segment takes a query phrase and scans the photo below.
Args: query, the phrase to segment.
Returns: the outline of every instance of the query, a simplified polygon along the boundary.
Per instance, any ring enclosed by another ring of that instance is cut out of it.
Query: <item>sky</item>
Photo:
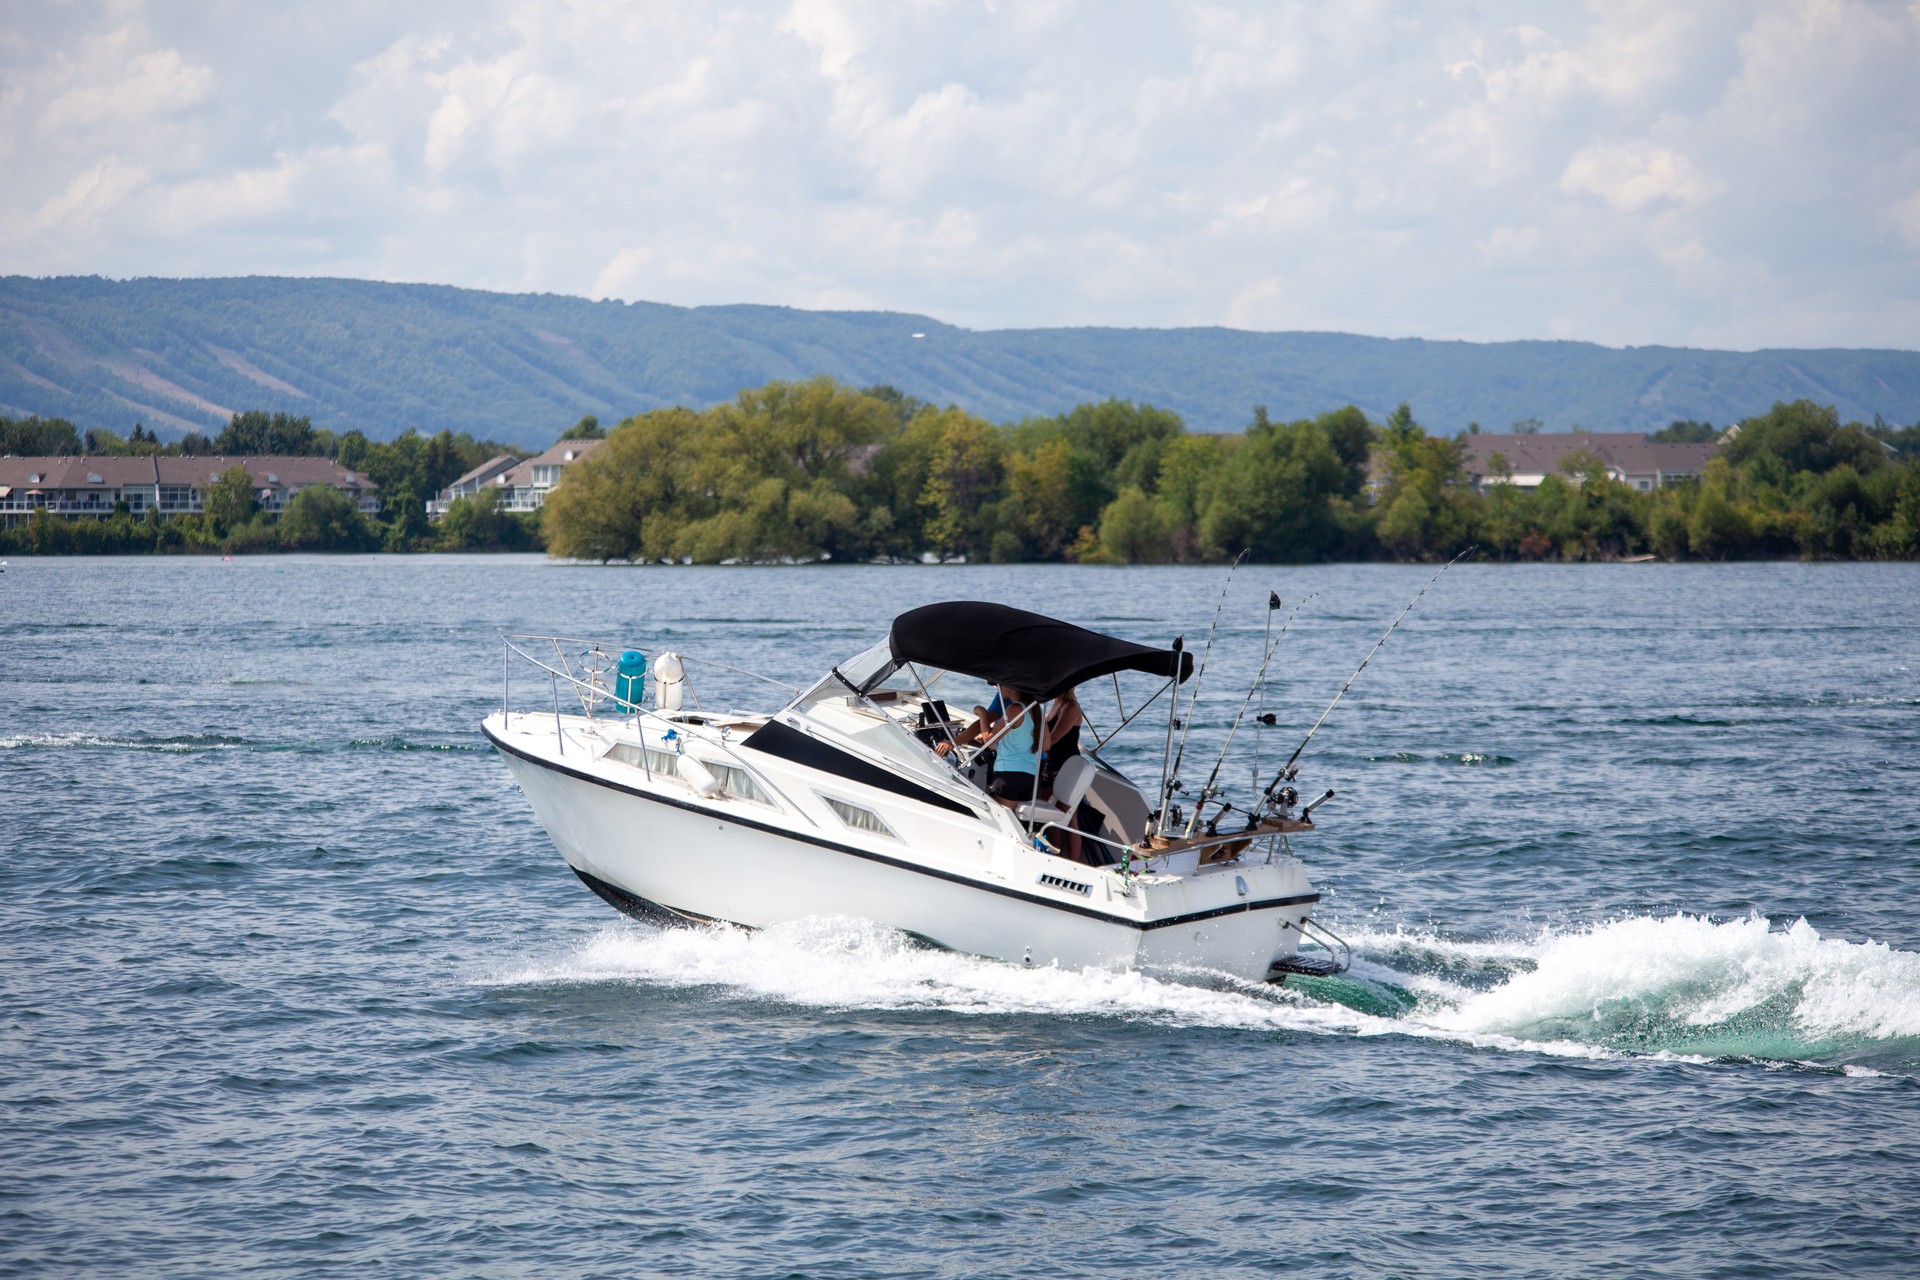
[[[1568,338],[1622,345],[1920,347],[1920,4],[1816,0],[1486,3],[815,0],[754,4],[596,0],[463,0],[459,3],[36,0],[0,14],[0,274],[133,276],[326,275],[662,302],[913,311],[972,328],[1211,325],[1469,340]]]

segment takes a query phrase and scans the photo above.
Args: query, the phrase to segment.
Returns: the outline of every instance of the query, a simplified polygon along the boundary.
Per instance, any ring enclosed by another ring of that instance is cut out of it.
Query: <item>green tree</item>
[[[1718,453],[1734,466],[1760,462],[1769,455],[1778,460],[1788,474],[1801,471],[1822,473],[1846,464],[1863,473],[1886,464],[1886,450],[1858,424],[1841,425],[1835,410],[1804,399],[1789,403],[1776,403],[1767,414],[1741,422],[1734,436],[1722,444]]]
[[[404,480],[393,488],[382,488],[381,499],[385,530],[382,541],[384,550],[395,552],[419,550],[431,543],[434,534],[423,502],[410,482]]]
[[[990,425],[953,407],[922,416],[935,438],[918,504],[925,514],[924,535],[929,548],[946,557],[961,556],[980,559],[990,547],[993,528],[985,517],[989,503],[996,499],[1002,474],[1001,439]]]
[[[551,555],[597,561],[678,558],[685,524],[711,514],[714,499],[694,480],[696,453],[705,425],[705,416],[685,408],[670,408],[635,416],[615,427],[600,450],[567,468],[543,507],[543,525]]]
[[[1752,539],[1752,522],[1731,498],[1730,493],[1737,480],[1731,468],[1722,458],[1711,462],[1692,504],[1688,522],[1688,549],[1693,556],[1708,559],[1736,558],[1748,552]]]
[[[315,433],[309,418],[280,412],[270,413],[251,410],[234,414],[213,443],[214,453],[231,456],[281,455],[286,457],[315,454]]]
[[[1709,423],[1686,420],[1675,420],[1667,427],[1649,434],[1647,439],[1653,443],[1710,443],[1718,439],[1720,432]]]
[[[860,470],[884,438],[898,428],[891,406],[823,377],[800,383],[774,383],[739,395],[735,401],[709,410],[694,456],[693,483],[716,501],[711,514],[690,518],[681,531],[682,553],[700,561],[856,556],[862,552],[860,510],[849,494]]]
[[[1344,491],[1349,472],[1321,425],[1312,419],[1276,425],[1258,414],[1219,489],[1218,495],[1201,520],[1202,542],[1229,555],[1246,548],[1259,560],[1307,561],[1323,557],[1338,543],[1341,533],[1330,502]]]
[[[449,505],[438,526],[438,544],[442,549],[457,551],[504,551],[529,549],[533,542],[531,530],[513,514],[499,509],[499,491],[483,488],[473,496],[455,499]]]
[[[1206,433],[1186,435],[1170,442],[1162,457],[1157,498],[1163,505],[1171,527],[1172,557],[1179,562],[1192,562],[1221,554],[1218,548],[1204,547],[1199,532],[1208,512],[1222,499],[1222,492],[1245,438],[1239,435]]]
[[[1074,522],[1080,510],[1071,444],[1058,436],[1030,452],[1016,452],[1005,456],[1005,494],[990,558],[997,561],[1026,560],[1056,561],[1063,559],[1083,526]]]
[[[1124,563],[1164,563],[1174,559],[1174,523],[1165,506],[1136,487],[1129,486],[1110,504],[1102,515],[1099,528],[1099,544],[1105,558]]]
[[[289,500],[281,514],[278,526],[278,540],[284,548],[299,551],[356,551],[370,549],[374,540],[366,521],[350,497],[331,485],[322,483],[303,487]]]
[[[224,537],[234,529],[250,520],[258,508],[251,478],[245,467],[237,464],[221,472],[205,492],[203,514],[210,534],[216,538]]]
[[[606,434],[596,415],[586,414],[579,419],[576,424],[562,433],[560,440],[592,440],[603,439]]]
[[[1395,556],[1405,559],[1435,558],[1455,553],[1470,540],[1477,499],[1465,482],[1462,446],[1458,442],[1428,435],[1413,418],[1409,405],[1402,403],[1382,427],[1381,461],[1384,473],[1376,503],[1379,514],[1375,526],[1379,541]]]
[[[50,419],[30,416],[22,419],[0,418],[0,455],[12,454],[23,456],[70,456],[82,453],[82,442],[74,424],[63,419]]]
[[[1005,456],[1031,455],[1058,440],[1067,444],[1064,465],[1069,487],[1061,499],[1069,504],[1051,518],[1070,531],[1097,524],[1103,510],[1123,487],[1134,486],[1149,492],[1156,487],[1162,458],[1168,445],[1185,434],[1180,418],[1169,411],[1113,398],[1099,403],[1083,404],[1055,417],[1028,420],[1006,431]]]

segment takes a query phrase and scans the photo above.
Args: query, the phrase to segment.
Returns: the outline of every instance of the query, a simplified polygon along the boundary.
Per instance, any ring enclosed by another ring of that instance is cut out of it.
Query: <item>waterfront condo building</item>
[[[246,470],[260,508],[277,516],[296,492],[313,485],[328,484],[350,497],[364,515],[379,512],[378,486],[367,476],[322,457],[0,456],[0,518],[8,529],[28,519],[37,508],[56,516],[106,518],[122,505],[135,518],[157,510],[162,517],[202,512],[207,491],[222,473],[238,465]]]

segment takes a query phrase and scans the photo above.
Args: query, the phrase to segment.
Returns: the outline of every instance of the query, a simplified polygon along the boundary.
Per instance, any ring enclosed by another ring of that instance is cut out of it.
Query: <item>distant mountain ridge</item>
[[[1240,429],[1260,403],[1276,418],[1299,418],[1351,403],[1380,418],[1404,400],[1430,430],[1452,432],[1473,421],[1492,431],[1535,417],[1549,429],[1652,430],[1681,418],[1725,424],[1785,400],[1811,398],[1854,420],[1920,421],[1920,352],[1892,350],[1769,350],[1750,353],[1662,347],[1616,349],[1568,341],[1466,343],[1305,332],[1265,333],[1220,328],[967,330],[916,315],[885,312],[821,312],[743,305],[692,308],[353,280],[262,277],[211,279],[32,278],[0,276],[0,414],[56,416],[125,433],[137,420],[166,433],[217,428],[233,411],[258,408],[308,414],[316,426],[389,439],[411,425],[541,446],[586,412],[608,420],[677,403],[702,408],[769,381],[828,374],[857,387],[881,383],[1004,422],[1115,396],[1174,410],[1195,430]]]

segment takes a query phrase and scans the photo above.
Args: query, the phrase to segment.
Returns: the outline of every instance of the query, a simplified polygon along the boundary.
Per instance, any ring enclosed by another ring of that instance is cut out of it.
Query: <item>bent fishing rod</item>
[[[1319,593],[1315,591],[1297,603],[1283,625],[1279,635],[1265,644],[1263,662],[1251,685],[1231,726],[1216,763],[1201,790],[1192,816],[1183,834],[1190,836],[1198,824],[1203,807],[1208,802],[1231,747],[1233,740],[1256,691],[1261,690],[1271,661],[1300,609]],[[1269,628],[1272,613],[1283,606],[1277,593],[1270,591],[1268,609]],[[1222,803],[1222,812],[1231,807]]]
[[[1393,621],[1309,730],[1302,741],[1263,792],[1259,804],[1264,805],[1270,802],[1277,788],[1295,774],[1295,765],[1315,734],[1392,634],[1445,572],[1477,549],[1477,544],[1467,548],[1441,567]]]
[[[1181,732],[1177,750],[1174,749],[1172,731],[1178,721],[1178,695],[1176,690],[1170,702],[1167,754],[1163,755],[1163,767],[1159,807],[1154,817],[1154,833],[1164,834],[1174,791],[1179,789],[1178,774],[1193,721],[1195,706],[1205,674],[1220,616],[1236,569],[1250,554],[1251,548],[1245,548],[1231,561],[1195,674],[1185,722],[1179,725]],[[1176,656],[1175,680],[1178,681],[1178,660]],[[1181,641],[1176,640],[1175,649],[1177,654]]]

